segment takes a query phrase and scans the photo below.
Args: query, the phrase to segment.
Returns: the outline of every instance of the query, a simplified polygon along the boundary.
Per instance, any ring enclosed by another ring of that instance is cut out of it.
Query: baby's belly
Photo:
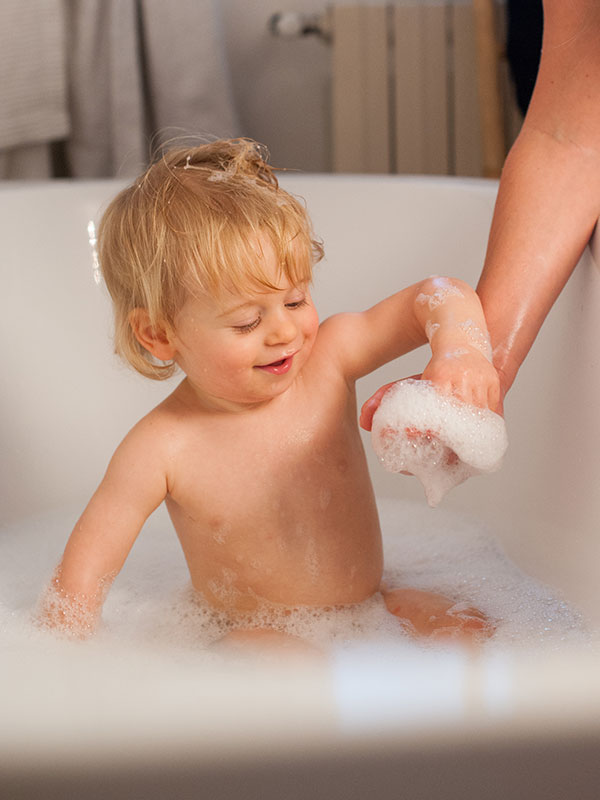
[[[382,542],[376,507],[371,497],[365,497],[344,512],[313,514],[306,508],[298,508],[296,514],[285,514],[282,526],[274,525],[274,518],[255,514],[241,526],[223,521],[209,532],[181,519],[170,509],[188,564],[193,586],[213,606],[234,611],[252,611],[265,602],[289,606],[303,605],[320,606],[360,603],[379,589],[383,566]]]

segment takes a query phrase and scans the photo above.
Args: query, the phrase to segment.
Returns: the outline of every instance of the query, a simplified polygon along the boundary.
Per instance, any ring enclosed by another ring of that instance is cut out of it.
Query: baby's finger
[[[362,406],[359,421],[360,426],[367,431],[371,431],[373,417],[380,404],[383,397],[386,392],[395,382],[391,382],[379,388]]]

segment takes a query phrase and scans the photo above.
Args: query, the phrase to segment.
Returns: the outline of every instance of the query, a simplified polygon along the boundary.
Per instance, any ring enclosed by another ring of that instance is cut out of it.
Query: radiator
[[[404,2],[391,4],[340,4],[329,7],[329,20],[332,54],[332,152],[334,172],[482,175],[494,177],[499,174],[507,150],[518,128],[519,123],[497,44],[497,25],[503,21],[491,0]]]

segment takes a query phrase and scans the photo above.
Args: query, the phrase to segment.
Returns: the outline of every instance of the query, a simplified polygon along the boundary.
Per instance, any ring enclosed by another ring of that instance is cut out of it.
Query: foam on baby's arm
[[[500,399],[499,378],[492,362],[492,350],[481,303],[475,291],[466,282],[457,279],[433,276],[420,283],[414,306],[415,316],[431,345],[431,358],[423,372],[423,379],[433,382],[441,391],[478,406],[497,409]]]
[[[469,285],[447,277],[431,276],[425,283],[422,291],[417,295],[415,302],[417,315],[424,326],[426,336],[433,348],[435,334],[446,334],[450,331],[466,345],[474,347],[480,351],[491,361],[492,357],[491,344],[479,298]]]
[[[156,409],[138,423],[127,435],[113,454],[104,477],[76,523],[67,542],[62,558],[40,601],[37,616],[39,624],[75,638],[85,638],[93,633],[100,620],[104,601],[112,583],[122,567],[146,520],[164,499],[166,492],[165,452],[162,419]],[[164,426],[164,430],[171,431],[171,426]]]
[[[416,476],[422,483],[429,506],[437,506],[448,491],[472,476],[499,470],[508,443],[504,418],[490,410],[466,404],[455,397],[439,393],[430,381],[407,379],[395,384],[386,392],[373,418],[372,431],[372,442],[375,451],[385,469],[392,472],[407,472]]]
[[[35,616],[36,621],[40,626],[51,629],[69,638],[84,639],[93,634],[97,627],[105,598],[115,577],[113,573],[98,581],[96,589],[92,592],[68,592],[61,583],[61,574],[62,568],[60,564],[55,571],[48,585],[40,598]]]

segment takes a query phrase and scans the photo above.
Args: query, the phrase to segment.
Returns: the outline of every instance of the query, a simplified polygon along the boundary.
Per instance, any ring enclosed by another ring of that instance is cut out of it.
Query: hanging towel
[[[96,177],[137,174],[147,157],[147,152],[144,148],[144,122],[143,99],[136,3],[131,0],[68,0],[68,61],[71,133],[67,146],[69,173],[75,177]]]
[[[223,137],[235,135],[239,126],[234,111],[233,95],[226,55],[221,6],[217,0],[181,0],[167,6],[163,0],[142,0],[143,41],[145,45],[149,88],[153,102],[154,129],[158,132],[170,127],[180,131]],[[161,139],[170,134],[167,130]]]
[[[43,152],[47,143],[65,138],[69,130],[65,58],[65,20],[62,0],[3,0],[0,4],[0,164],[5,165],[11,160],[11,154],[17,154],[19,160],[27,166],[28,149],[31,145],[32,164],[43,171],[49,163]],[[34,168],[29,174],[36,175]],[[7,165],[3,172],[10,171]]]
[[[68,145],[69,172],[76,177],[126,176],[138,173],[148,161],[152,147],[177,134],[200,134],[220,137],[236,135],[238,130],[227,66],[219,3],[215,0],[182,0],[168,4],[161,0],[68,0],[70,101],[72,132]]]

